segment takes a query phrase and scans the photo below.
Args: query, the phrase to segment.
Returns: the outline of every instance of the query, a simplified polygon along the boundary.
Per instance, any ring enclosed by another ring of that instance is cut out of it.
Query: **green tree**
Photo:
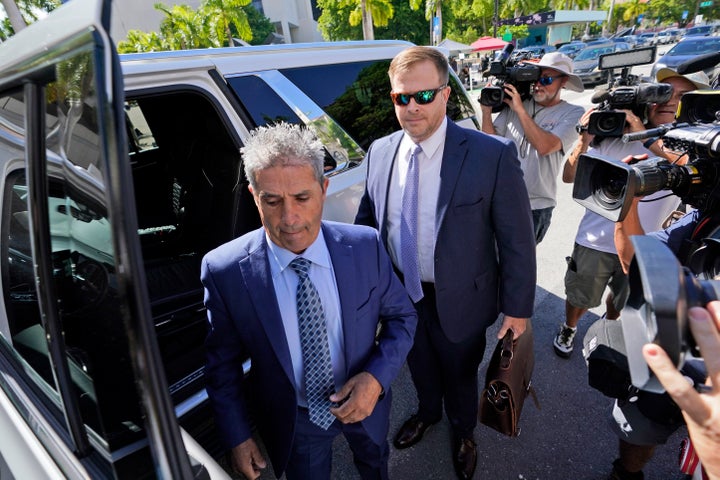
[[[391,0],[394,13],[393,17],[389,19],[386,26],[379,26],[373,30],[375,39],[391,39],[406,40],[418,44],[425,44],[427,40],[427,23],[422,12],[411,10],[408,0]],[[324,39],[330,41],[355,40],[363,40],[363,35],[361,24],[352,25],[347,21],[351,11],[356,6],[339,0],[318,0],[318,6],[322,12],[318,20],[318,27]]]
[[[186,5],[175,5],[169,7],[161,3],[157,3],[153,6],[166,15],[160,24],[160,31],[165,49],[174,50],[199,48],[202,46],[211,46],[209,33],[205,27],[205,19],[200,16],[198,11]]]
[[[423,6],[425,10],[425,18],[432,21],[433,17],[438,18],[438,33],[437,38],[438,44],[443,38],[443,29],[442,6],[442,0],[410,0],[411,9],[412,8],[416,10]],[[431,42],[432,38],[433,34],[431,34]]]
[[[233,46],[233,34],[231,27],[237,34],[241,38],[245,40],[251,40],[253,36],[244,7],[248,6],[252,0],[204,0],[199,9],[199,13],[205,20],[205,30],[209,32],[209,37],[216,47]]]
[[[252,34],[252,39],[248,42],[254,45],[262,44],[269,34],[275,31],[275,28],[271,21],[254,7],[251,4],[244,7],[243,8],[247,17]]]
[[[138,30],[130,30],[127,35],[126,39],[118,43],[117,48],[118,52],[122,53],[147,52],[169,50],[162,37],[156,32],[145,32]]]
[[[160,32],[143,32],[136,30],[129,31],[127,39],[118,43],[118,51],[122,53],[164,50],[172,50],[229,46],[234,44],[233,39],[237,37],[247,41],[254,39],[253,26],[258,26],[257,37],[258,43],[265,39],[268,33],[275,30],[270,21],[250,5],[251,0],[204,0],[197,10],[185,5],[174,5],[170,7],[160,3],[155,4],[155,8],[163,12],[165,16],[160,25]]]
[[[26,25],[37,21],[39,12],[49,12],[60,6],[60,0],[0,0],[0,3],[3,7],[7,16],[2,22],[0,26],[0,36],[3,40],[8,38],[16,32],[22,30]]]
[[[374,27],[378,27],[387,26],[389,20],[393,17],[394,9],[392,0],[339,0],[339,5],[343,11],[349,13],[345,17],[351,26],[362,25],[363,40],[374,40]],[[320,6],[320,0],[317,5]]]
[[[639,15],[644,13],[647,9],[647,5],[639,0],[632,0],[623,4],[623,20],[631,24],[635,24]]]

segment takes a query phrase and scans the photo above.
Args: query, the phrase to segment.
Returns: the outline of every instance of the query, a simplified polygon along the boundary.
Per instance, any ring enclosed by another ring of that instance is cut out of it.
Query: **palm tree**
[[[251,0],[205,0],[200,7],[200,15],[207,19],[206,29],[209,31],[211,39],[215,42],[217,47],[224,46],[233,46],[233,35],[230,26],[234,26],[239,36],[244,40],[251,40],[253,35],[248,20],[248,18],[243,8],[251,3]]]
[[[143,32],[139,30],[129,30],[125,40],[118,42],[117,49],[119,53],[150,52],[168,50],[170,49],[162,37],[159,36],[157,32]]]
[[[425,0],[424,4],[425,8],[425,16],[427,20],[432,20],[433,16],[438,18],[438,30],[437,37],[435,37],[434,32],[431,30],[431,43],[436,44],[443,38],[442,31],[442,0]],[[410,0],[410,5],[413,10],[419,9],[422,5],[422,0]],[[431,28],[432,30],[432,22],[431,24]]]
[[[638,16],[642,13],[644,13],[647,8],[647,4],[640,3],[640,0],[634,0],[624,4],[626,8],[623,14],[623,20],[627,22],[631,22],[634,24]]]
[[[20,10],[14,0],[0,0],[0,2],[4,8],[7,14],[10,21],[12,27],[15,32],[19,32],[27,26],[20,12]]]
[[[363,36],[364,40],[374,40],[374,26],[380,27],[388,25],[389,20],[393,17],[394,11],[392,0],[343,0],[338,4],[342,7],[354,7],[350,14],[349,19],[350,25],[355,26],[362,24]]]
[[[175,5],[170,8],[161,3],[157,3],[153,6],[158,10],[162,11],[167,16],[161,22],[160,27],[160,31],[168,47],[172,50],[197,48],[209,42],[208,36],[203,27],[203,19],[197,12],[187,5]]]
[[[20,0],[17,2],[14,0],[0,0],[0,3],[4,8],[9,20],[13,31],[5,33],[10,35],[23,29],[30,23],[35,22],[38,18],[38,12],[43,11],[47,12],[51,11],[59,6],[60,0]]]

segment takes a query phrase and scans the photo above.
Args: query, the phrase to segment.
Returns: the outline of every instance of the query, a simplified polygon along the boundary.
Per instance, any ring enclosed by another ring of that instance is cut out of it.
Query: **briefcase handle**
[[[500,359],[499,368],[507,370],[510,366],[513,356],[513,351],[514,343],[513,339],[514,333],[512,329],[508,329],[503,339],[502,344],[502,350],[500,355]]]

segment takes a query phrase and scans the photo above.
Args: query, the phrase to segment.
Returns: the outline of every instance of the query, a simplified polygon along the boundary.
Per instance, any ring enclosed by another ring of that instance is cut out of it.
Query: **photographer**
[[[706,362],[708,373],[712,381],[712,391],[699,394],[676,368],[662,348],[652,343],[644,346],[643,355],[648,364],[672,398],[682,410],[694,448],[700,459],[708,479],[720,479],[720,301],[709,302],[706,308],[694,307],[688,313],[691,331]]]
[[[652,457],[656,445],[663,444],[683,423],[682,416],[667,395],[648,394],[642,391],[633,398],[615,400],[610,423],[619,439],[619,456],[613,463],[612,479],[643,479],[642,469]],[[595,235],[607,236],[613,234],[618,259],[622,272],[616,276],[624,279],[634,252],[629,235],[641,235],[646,231],[653,231],[652,235],[665,243],[680,258],[688,240],[698,233],[697,228],[702,216],[698,211],[691,212],[664,230],[660,230],[664,212],[656,206],[654,222],[646,220],[647,211],[653,207],[652,199],[664,195],[669,198],[667,191],[660,191],[642,199],[634,198],[631,209],[623,221],[615,223],[604,219],[595,221]],[[671,123],[674,119],[680,97],[685,93],[697,89],[709,88],[707,75],[701,72],[682,76],[668,69],[658,71],[657,81],[672,84],[673,96],[664,104],[650,104],[648,115],[648,127]],[[630,156],[624,156],[621,151],[603,152],[615,158],[623,158],[627,163],[633,156],[637,159],[647,158],[648,154],[663,157],[674,164],[684,164],[688,158],[663,149],[662,139],[652,138],[644,142],[649,151],[639,156],[633,151],[625,151]],[[694,361],[683,368],[683,379],[702,383],[704,373],[700,361]],[[574,151],[566,166],[567,177],[574,177],[575,166],[569,162],[578,158]],[[628,114],[629,131],[638,131],[635,119]],[[618,312],[624,303],[624,297],[621,302],[615,302],[614,308]],[[600,216],[587,212],[583,220],[592,223],[591,215]],[[574,149],[582,153],[585,149],[583,141]],[[566,276],[566,288],[570,296]]]
[[[615,223],[587,209],[579,225],[572,256],[567,258],[568,266],[565,278],[566,298],[566,318],[553,342],[554,351],[559,356],[566,358],[572,353],[578,322],[587,310],[600,304],[606,286],[610,286],[610,293],[606,299],[606,318],[616,320],[628,296],[628,283],[615,247],[614,237]],[[586,131],[591,111],[587,111],[580,120],[582,131],[575,147],[565,163],[563,171],[563,181],[571,184],[574,180],[579,156],[589,151],[615,158],[640,155],[666,156],[658,139],[625,143],[619,138],[605,138],[600,141]],[[662,81],[673,86],[674,93],[666,103],[650,104],[647,108],[647,121],[645,122],[631,110],[624,110],[626,115],[626,132],[635,132],[673,122],[680,97],[686,92],[700,88],[708,88],[707,78],[702,72],[683,76],[671,71],[672,75],[663,77]],[[637,216],[638,228],[642,225],[649,230],[657,230],[680,203],[679,198],[664,191],[648,196],[640,205]],[[667,158],[673,162],[677,158]]]
[[[547,231],[556,202],[557,179],[562,159],[571,146],[574,138],[575,125],[583,112],[582,107],[570,104],[560,98],[560,92],[563,87],[578,92],[584,91],[581,79],[572,73],[572,60],[564,54],[553,52],[544,56],[536,65],[541,69],[540,77],[532,86],[532,98],[523,101],[515,85],[508,83],[503,84],[505,95],[504,103],[509,107],[502,110],[493,123],[491,106],[481,104],[482,114],[482,131],[489,134],[496,134],[512,140],[516,144],[531,204],[536,244],[540,243]]]
[[[677,107],[677,103],[684,93],[697,89],[710,89],[710,80],[703,71],[682,76],[670,69],[664,68],[657,72],[656,77],[657,81],[667,83],[675,81],[671,79],[684,78],[690,82],[692,86],[687,82],[679,89],[672,83],[675,89],[673,96],[666,108],[655,107],[653,111],[657,111],[663,123],[669,123],[673,121]],[[640,198],[634,198],[633,205],[624,220],[615,224],[614,242],[624,271],[626,272],[634,253],[632,245],[629,239],[630,235],[643,235],[645,231],[639,219],[637,206],[640,202]],[[651,154],[664,157],[673,162],[681,163],[686,162],[687,158],[679,157],[671,152],[663,151],[662,139],[653,138],[650,150]],[[671,118],[670,110],[674,107]]]

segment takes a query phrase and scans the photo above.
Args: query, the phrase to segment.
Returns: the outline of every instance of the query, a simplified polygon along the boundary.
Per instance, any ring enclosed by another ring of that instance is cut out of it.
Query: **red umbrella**
[[[495,50],[502,49],[508,43],[498,38],[488,36],[480,37],[480,38],[471,44],[473,51],[491,50]]]

